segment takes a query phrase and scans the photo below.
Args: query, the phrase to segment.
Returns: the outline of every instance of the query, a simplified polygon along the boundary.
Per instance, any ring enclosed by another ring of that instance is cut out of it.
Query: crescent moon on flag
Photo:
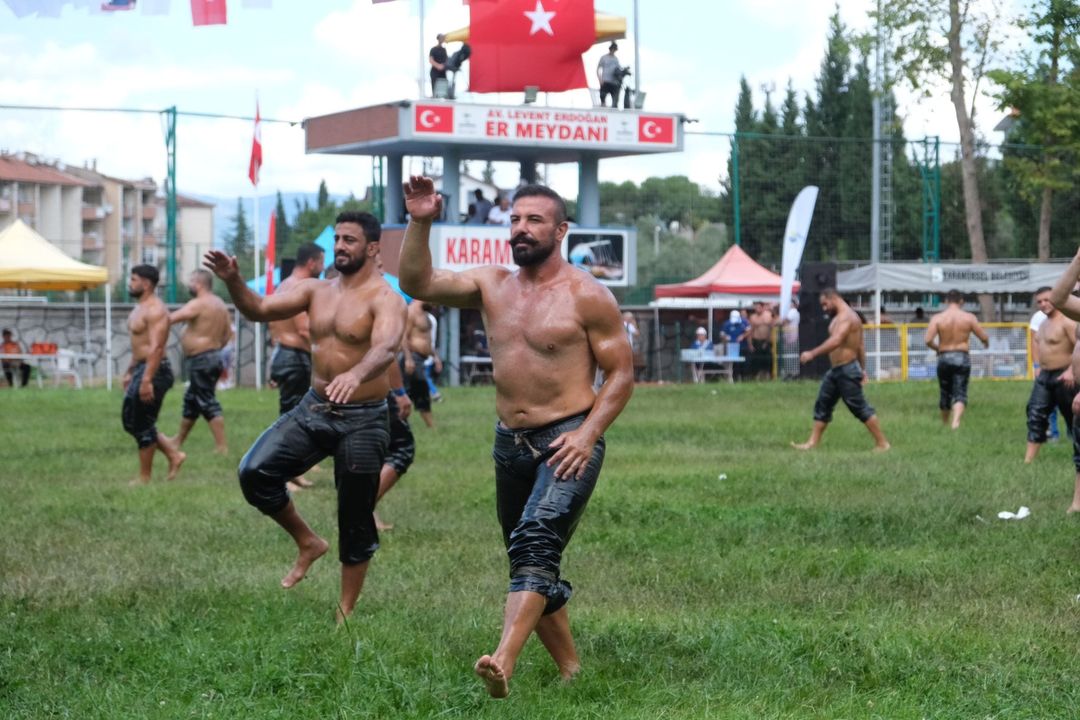
[[[438,119],[434,112],[430,110],[424,110],[419,117],[420,124],[426,128],[433,128],[437,123]]]
[[[643,123],[642,130],[642,134],[647,138],[651,139],[657,137],[659,134],[660,129],[657,123],[651,120],[650,120]]]

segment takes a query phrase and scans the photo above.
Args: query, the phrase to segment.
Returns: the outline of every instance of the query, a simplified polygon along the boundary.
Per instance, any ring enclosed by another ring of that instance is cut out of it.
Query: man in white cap
[[[700,326],[696,329],[695,338],[691,345],[690,349],[703,351],[710,354],[714,352],[714,344],[709,340],[707,328]],[[704,363],[694,363],[691,365],[693,381],[697,383],[703,382],[704,378]]]
[[[721,337],[725,343],[731,343],[740,344],[748,337],[750,330],[749,325],[738,310],[732,310],[729,316],[729,320],[722,325],[721,330]],[[741,354],[741,347],[739,352],[734,353],[726,352],[725,354],[731,356]]]

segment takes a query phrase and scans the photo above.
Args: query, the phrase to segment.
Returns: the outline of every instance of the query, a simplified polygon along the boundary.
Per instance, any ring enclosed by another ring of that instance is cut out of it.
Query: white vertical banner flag
[[[168,15],[170,11],[170,0],[140,0],[139,4],[143,15]]]
[[[815,186],[807,186],[802,189],[794,201],[790,210],[786,226],[783,245],[780,301],[779,314],[784,317],[790,306],[793,285],[796,272],[800,264],[809,231],[819,189]]]

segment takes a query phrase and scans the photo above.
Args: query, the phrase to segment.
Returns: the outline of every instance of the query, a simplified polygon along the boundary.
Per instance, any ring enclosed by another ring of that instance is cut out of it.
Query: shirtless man
[[[408,306],[408,316],[403,344],[402,361],[402,375],[408,395],[427,427],[434,428],[434,422],[431,407],[432,399],[424,368],[427,359],[435,355],[432,340],[432,321],[426,309],[426,303],[415,298]]]
[[[814,422],[810,438],[803,444],[791,443],[798,450],[810,450],[818,445],[832,417],[832,411],[841,398],[853,415],[863,422],[875,440],[875,451],[885,451],[891,448],[882,431],[874,409],[866,402],[862,387],[867,378],[864,369],[866,363],[861,320],[834,288],[825,288],[820,294],[821,308],[834,319],[830,322],[828,339],[818,347],[800,353],[800,364],[806,364],[821,355],[828,354],[831,367],[823,378],[813,413]]]
[[[507,697],[517,658],[534,630],[566,680],[572,678],[581,667],[569,626],[567,607],[572,587],[560,577],[561,556],[595,486],[605,452],[603,433],[627,404],[633,389],[632,354],[614,297],[607,288],[566,262],[558,250],[568,228],[564,200],[547,186],[529,185],[516,190],[509,232],[516,272],[501,266],[485,266],[461,272],[434,270],[428,242],[432,221],[441,215],[441,201],[430,178],[414,176],[403,186],[410,220],[402,247],[400,271],[402,289],[415,297],[439,304],[480,310],[487,330],[496,390],[495,469],[497,510],[510,563],[510,584],[503,617],[503,631],[496,651],[481,656],[473,667],[493,698]],[[607,378],[597,394],[592,387],[598,366]]]
[[[381,468],[389,439],[386,398],[390,388],[386,372],[400,345],[405,321],[405,303],[381,277],[373,260],[378,250],[382,227],[369,213],[341,212],[335,222],[335,266],[341,275],[333,280],[303,279],[284,292],[261,298],[244,284],[235,259],[215,250],[205,255],[205,263],[224,281],[239,311],[252,321],[275,321],[308,312],[313,364],[310,388],[302,400],[257,439],[240,463],[238,475],[247,502],[275,520],[293,539],[299,552],[294,565],[280,583],[285,589],[295,586],[330,545],[302,519],[287,490],[286,481],[303,473],[324,457],[334,456],[342,588],[337,616],[340,623],[352,613],[360,593],[370,560],[379,546],[373,515]]]
[[[137,265],[131,269],[128,293],[138,301],[126,321],[131,339],[131,362],[123,377],[123,385],[125,392],[122,410],[123,428],[135,438],[138,447],[140,466],[139,476],[132,484],[147,484],[151,481],[153,457],[156,450],[162,452],[168,460],[168,480],[174,479],[186,457],[171,441],[156,429],[156,420],[166,393],[172,387],[174,379],[170,364],[164,355],[169,333],[169,317],[166,305],[155,295],[159,274],[155,267],[148,265]]]
[[[1029,463],[1035,459],[1042,445],[1046,442],[1049,417],[1056,407],[1062,414],[1071,437],[1073,430],[1073,402],[1077,394],[1072,365],[1072,358],[1077,341],[1076,322],[1060,312],[1051,299],[1051,287],[1041,287],[1035,293],[1036,306],[1047,315],[1036,334],[1036,352],[1040,367],[1034,383],[1027,407],[1027,444],[1024,462]],[[1080,452],[1074,438],[1074,461],[1080,471]],[[1072,288],[1070,284],[1064,293],[1067,298]],[[1068,269],[1059,284],[1063,283],[1069,274]]]
[[[772,333],[775,322],[772,310],[766,303],[758,303],[755,312],[750,318],[750,342],[749,372],[754,379],[766,380],[771,378],[772,364]]]
[[[957,290],[950,290],[946,295],[947,308],[931,319],[924,338],[927,346],[938,354],[937,372],[940,391],[939,406],[943,423],[949,423],[951,412],[951,429],[959,429],[961,418],[966,408],[968,384],[971,370],[969,347],[971,334],[975,334],[982,342],[985,348],[989,346],[989,337],[974,314],[963,310],[963,295]]]
[[[1080,275],[1080,249],[1051,292],[1050,300],[1053,306],[1060,309],[1060,314],[1074,321],[1080,321],[1080,300],[1073,293]],[[1076,474],[1074,485],[1074,495],[1071,503],[1067,510],[1067,515],[1080,511],[1080,439],[1078,435],[1079,429],[1073,426],[1073,457]],[[1080,342],[1074,346],[1069,370],[1074,378],[1080,370]],[[1080,411],[1080,394],[1075,394],[1070,408],[1074,418]]]
[[[275,347],[271,358],[270,377],[279,390],[279,414],[284,415],[300,403],[311,384],[311,345],[308,314],[303,312],[294,316],[268,323],[268,330]],[[287,292],[301,282],[311,278],[317,278],[323,273],[325,253],[321,247],[311,242],[298,247],[296,262],[293,271],[276,289],[277,294]],[[311,487],[313,483],[301,475],[290,481],[289,490]]]
[[[186,323],[180,340],[189,370],[189,383],[183,399],[182,420],[174,441],[177,447],[181,447],[200,415],[206,419],[214,439],[216,454],[227,454],[224,419],[221,406],[216,397],[216,386],[224,368],[221,351],[231,338],[232,330],[227,305],[212,292],[213,275],[205,269],[196,269],[191,275],[188,287],[193,299],[169,315],[169,324]]]

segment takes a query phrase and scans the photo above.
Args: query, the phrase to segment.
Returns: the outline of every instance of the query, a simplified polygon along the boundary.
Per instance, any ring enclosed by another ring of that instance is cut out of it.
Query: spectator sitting
[[[27,386],[32,367],[21,359],[4,359],[2,363],[4,375],[10,387],[14,387],[15,372],[19,373],[21,381],[21,386]],[[0,345],[0,352],[7,354],[24,354],[25,350],[20,342],[15,340],[11,329],[3,329],[2,334],[2,345]]]
[[[691,344],[690,349],[704,351],[709,354],[714,352],[714,346],[708,337],[708,330],[704,327],[698,327],[695,334],[695,339]],[[692,375],[694,382],[702,382],[704,378],[704,364],[700,363],[692,363]]]
[[[498,198],[498,205],[492,208],[488,213],[486,222],[493,225],[508,226],[511,224],[510,219],[511,214],[509,198],[504,194],[500,194]]]

